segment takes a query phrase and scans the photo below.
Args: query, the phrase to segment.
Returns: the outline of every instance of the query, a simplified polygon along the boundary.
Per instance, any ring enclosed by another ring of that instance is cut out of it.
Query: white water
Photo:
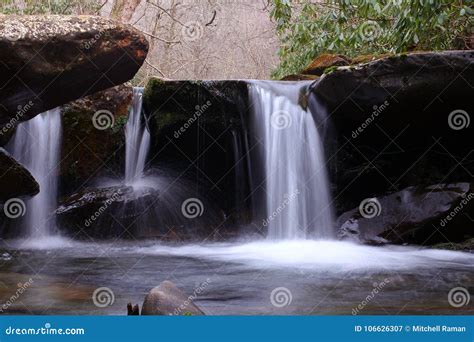
[[[55,218],[51,213],[57,208],[57,194],[61,136],[62,132],[60,110],[57,108],[36,116],[29,120],[18,125],[14,136],[8,147],[14,157],[30,171],[39,184],[41,192],[26,202],[26,212],[22,223],[24,227],[26,235],[30,238],[45,238],[55,232]]]
[[[268,225],[268,238],[273,239],[329,238],[333,236],[333,217],[328,186],[328,182],[322,144],[315,122],[311,113],[303,109],[298,103],[299,95],[309,83],[303,82],[294,83],[286,82],[273,82],[253,81],[249,88],[250,99],[253,106],[253,133],[260,142],[258,159],[263,161],[265,188],[265,214],[264,225]]]
[[[144,170],[147,155],[149,150],[150,140],[150,135],[143,122],[142,121],[142,104],[143,88],[133,88],[133,99],[128,121],[126,127],[126,155],[125,178],[126,184],[132,184],[142,178]]]

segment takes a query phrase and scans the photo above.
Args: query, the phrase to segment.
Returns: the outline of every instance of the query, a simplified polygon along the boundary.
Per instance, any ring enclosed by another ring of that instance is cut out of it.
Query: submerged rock
[[[203,311],[196,306],[193,302],[194,296],[188,296],[178,288],[177,288],[175,284],[170,281],[164,281],[158,286],[152,289],[146,296],[142,308],[141,315],[171,315],[198,316],[205,315]]]
[[[401,244],[406,243],[424,245],[461,242],[474,237],[473,223],[474,213],[474,187],[468,183],[460,183],[458,184],[446,184],[423,187],[412,187],[384,196],[362,200],[360,206],[341,215],[338,219],[339,237],[343,239],[347,239],[368,244],[392,243]]]
[[[7,153],[4,149],[0,148],[0,202],[2,202],[12,198],[24,196],[35,196],[40,190],[39,185],[30,172],[11,156]]]
[[[143,63],[148,50],[148,44],[143,35],[129,25],[124,25],[107,18],[95,16],[75,16],[40,15],[36,16],[3,16],[0,25],[0,98],[0,127],[9,129],[15,126],[17,122],[27,120],[40,113],[81,97],[122,83],[131,79]]]

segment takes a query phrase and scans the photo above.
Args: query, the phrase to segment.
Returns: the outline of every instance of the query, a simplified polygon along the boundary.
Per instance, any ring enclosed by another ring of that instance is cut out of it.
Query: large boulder
[[[14,126],[17,122],[27,120],[40,113],[84,96],[122,83],[131,79],[143,63],[148,49],[148,44],[143,35],[128,25],[121,24],[107,18],[95,16],[77,16],[39,15],[37,16],[1,16],[0,29],[0,127],[9,129]]]
[[[374,198],[363,199],[358,207],[343,214],[338,218],[337,225],[339,229],[339,237],[363,243],[385,243],[389,242],[399,244],[406,243],[424,245],[432,245],[442,243],[453,243],[465,241],[474,237],[474,187],[468,183],[461,183],[457,184],[446,184],[423,187],[412,187],[387,195]]]
[[[474,77],[474,51],[447,51],[415,53],[385,57],[363,64],[339,67],[323,76],[313,84],[309,102],[313,113],[324,111],[326,120],[319,125],[327,131],[325,145],[333,188],[340,213],[356,206],[361,199],[390,192],[399,191],[409,186],[445,183],[470,182],[474,174],[473,125],[469,125],[472,114],[472,81]]]
[[[24,196],[35,196],[39,191],[39,185],[29,171],[7,153],[4,149],[0,148],[0,202],[3,202],[9,199]]]
[[[132,102],[133,92],[132,87],[125,85],[120,85],[82,98],[62,106],[61,111],[63,126],[63,136],[61,150],[60,178],[59,183],[61,193],[69,194],[81,191],[84,187],[94,186],[93,182],[99,177],[118,177],[123,174],[125,154],[125,126],[128,119],[129,109]]]
[[[180,315],[201,316],[205,313],[194,304],[193,300],[196,296],[194,295],[188,296],[178,288],[171,281],[163,281],[160,285],[152,289],[146,296],[142,308],[141,315]]]

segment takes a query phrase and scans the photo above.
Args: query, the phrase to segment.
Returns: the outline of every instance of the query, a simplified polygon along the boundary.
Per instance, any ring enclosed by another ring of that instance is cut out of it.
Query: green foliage
[[[19,14],[23,15],[40,14],[91,14],[96,12],[100,7],[98,0],[26,0],[22,1],[8,0],[0,0],[0,13],[7,14]]]
[[[335,53],[344,54],[350,57],[362,54],[402,53],[414,50],[442,50],[464,48],[465,40],[473,33],[473,0],[322,0],[317,2],[313,0],[303,0],[292,2],[288,0],[272,0],[271,16],[275,23],[281,42],[281,47],[279,51],[280,65],[274,72],[273,77],[280,78],[286,75],[297,73],[307,66],[311,60],[321,53]]]

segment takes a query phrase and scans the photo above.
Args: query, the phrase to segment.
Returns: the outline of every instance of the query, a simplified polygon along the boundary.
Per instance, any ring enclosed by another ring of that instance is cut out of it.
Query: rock
[[[181,315],[200,316],[205,315],[203,311],[198,308],[193,302],[193,296],[187,296],[170,281],[164,281],[158,286],[152,289],[146,296],[142,308],[141,315]]]
[[[40,113],[89,94],[115,86],[131,79],[143,63],[148,49],[148,44],[143,35],[128,25],[121,24],[104,17],[88,16],[37,15],[39,16],[4,16],[0,24],[0,102],[0,126],[13,128],[17,122],[27,120]]]
[[[127,305],[127,315],[139,315],[139,308],[138,304],[137,304],[133,306],[131,305],[133,304],[129,303]]]
[[[82,191],[71,196],[61,203],[56,211],[58,226],[67,234],[76,238],[105,238],[116,237],[125,238],[138,237],[142,222],[138,220],[145,210],[157,197],[157,192],[151,188],[143,188],[139,191],[134,191],[132,186],[118,185],[102,188],[89,188]]]
[[[302,74],[315,75],[321,76],[328,68],[340,66],[346,66],[350,64],[350,59],[345,56],[341,55],[327,54],[321,54],[316,58],[301,72]]]
[[[474,77],[474,51],[446,51],[415,53],[386,57],[368,63],[352,66],[343,66],[323,76],[313,84],[309,103],[313,112],[326,111],[326,119],[322,124],[330,127],[325,144],[334,194],[338,197],[337,205],[339,214],[358,205],[361,198],[395,192],[414,185],[425,186],[442,183],[470,182],[474,174],[473,127],[469,122],[472,117],[472,81]]]
[[[361,205],[341,215],[338,219],[339,234],[340,238],[368,244],[381,244],[389,242],[399,244],[407,243],[412,244],[427,245],[462,242],[474,236],[474,187],[468,183],[460,183],[456,184],[446,184],[423,187],[411,187],[388,195],[361,201]]]
[[[320,77],[316,75],[302,74],[291,74],[293,75],[288,75],[282,78],[281,80],[284,81],[300,81],[315,80],[319,78]]]
[[[129,108],[131,104],[133,95],[132,87],[125,85],[115,87],[90,95],[62,106],[61,111],[63,126],[63,137],[61,149],[61,160],[59,185],[61,194],[69,194],[81,191],[85,185],[94,185],[89,182],[96,178],[117,176],[125,167],[125,126],[128,119]],[[98,129],[93,119],[95,112],[114,123],[105,129]]]
[[[39,191],[39,185],[29,171],[25,168],[5,151],[4,149],[0,148],[0,202],[13,198],[25,196],[35,196]]]
[[[212,193],[213,202],[219,207],[215,210],[226,213],[228,217],[226,222],[230,224],[238,220],[245,221],[250,207],[250,202],[242,205],[246,208],[242,211],[237,209],[242,203],[235,203],[235,196],[228,195],[240,191],[248,196],[250,189],[247,178],[239,184],[240,189],[236,189],[235,174],[239,169],[247,170],[246,158],[242,156],[235,159],[235,145],[241,151],[246,151],[248,146],[252,146],[248,139],[249,115],[248,92],[247,83],[243,81],[164,81],[153,77],[145,87],[143,103],[145,112],[148,116],[148,125],[151,134],[150,165],[158,168],[176,170],[181,179],[195,180],[199,174],[199,187],[192,187],[199,190],[188,197],[202,198]],[[225,234],[226,226],[219,224],[219,234]],[[236,167],[235,160],[242,160]],[[209,214],[209,209],[206,205],[206,213]]]

